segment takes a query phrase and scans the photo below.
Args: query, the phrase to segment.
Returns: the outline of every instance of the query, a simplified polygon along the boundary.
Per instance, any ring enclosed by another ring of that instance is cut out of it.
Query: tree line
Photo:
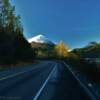
[[[69,48],[64,44],[64,41],[60,41],[58,44],[54,44],[52,45],[46,44],[32,43],[31,46],[32,46],[36,56],[36,58],[40,58],[51,59],[66,59],[69,55],[69,50],[68,52]]]
[[[0,64],[5,64],[16,63],[22,61],[28,61],[33,59],[33,51],[30,45],[26,40],[23,35],[23,27],[21,23],[21,20],[19,15],[16,15],[15,11],[15,7],[10,4],[9,0],[0,0]]]

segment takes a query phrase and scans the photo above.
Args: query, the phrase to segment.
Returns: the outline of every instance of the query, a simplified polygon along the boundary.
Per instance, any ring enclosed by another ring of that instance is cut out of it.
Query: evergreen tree
[[[1,1],[0,2],[0,26],[2,26],[5,30],[6,31],[9,33],[15,32],[15,31],[19,29],[21,34],[22,32],[22,26],[20,20],[20,16],[16,16],[15,11],[15,7],[10,5],[9,0],[3,0]]]
[[[9,0],[0,0],[0,65],[2,62],[6,64],[8,63],[12,63],[20,61],[25,61],[32,60],[33,58],[33,51],[30,45],[26,40],[23,35],[23,28],[21,24],[20,17],[21,16],[17,16],[15,12],[15,7],[10,4]]]

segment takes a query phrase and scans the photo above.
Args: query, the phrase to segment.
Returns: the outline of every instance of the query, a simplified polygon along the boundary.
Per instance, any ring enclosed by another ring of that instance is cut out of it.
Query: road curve
[[[0,100],[90,100],[89,96],[86,93],[82,88],[75,78],[73,76],[69,70],[65,67],[63,63],[56,61],[41,61],[40,64],[36,65],[35,64],[35,68],[30,67],[26,69],[17,72],[17,73],[24,72],[24,73],[19,74],[12,77],[4,78],[3,77],[7,77],[5,76],[1,77],[3,78],[4,79],[0,80]],[[11,75],[13,75],[12,73]]]

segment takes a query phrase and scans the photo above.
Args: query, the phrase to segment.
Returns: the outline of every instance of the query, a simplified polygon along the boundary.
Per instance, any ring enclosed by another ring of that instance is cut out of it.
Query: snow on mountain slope
[[[29,39],[28,40],[29,44],[30,43],[34,42],[39,43],[52,44],[55,44],[52,42],[43,35],[38,35]]]

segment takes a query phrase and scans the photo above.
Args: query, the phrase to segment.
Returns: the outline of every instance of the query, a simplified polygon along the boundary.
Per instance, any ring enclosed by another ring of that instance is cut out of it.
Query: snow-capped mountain
[[[43,35],[38,35],[29,39],[28,40],[29,43],[35,42],[35,43],[48,44],[55,44],[52,42],[47,38]]]

